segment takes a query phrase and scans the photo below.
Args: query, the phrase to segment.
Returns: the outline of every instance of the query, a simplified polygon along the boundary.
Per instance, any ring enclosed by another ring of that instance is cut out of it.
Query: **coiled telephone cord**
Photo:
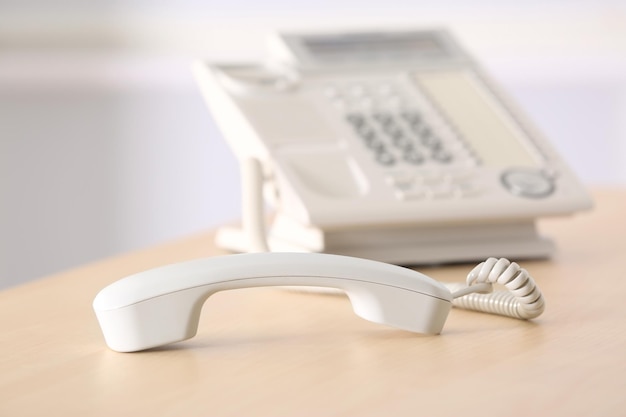
[[[475,267],[468,275],[466,281],[467,286],[456,284],[445,284],[452,292],[454,306],[460,308],[501,315],[521,319],[531,319],[540,315],[546,306],[543,295],[528,272],[517,264],[504,258],[490,258]],[[503,290],[492,292],[494,283],[502,285],[509,291]]]

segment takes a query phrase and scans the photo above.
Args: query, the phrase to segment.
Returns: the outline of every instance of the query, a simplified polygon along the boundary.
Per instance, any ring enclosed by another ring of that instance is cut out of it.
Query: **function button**
[[[464,198],[471,197],[475,197],[481,195],[482,191],[481,188],[478,187],[469,183],[462,183],[460,184],[455,184],[453,187],[453,193],[458,197]]]
[[[469,156],[462,157],[457,161],[458,167],[467,169],[468,168],[474,168],[481,165],[483,163],[478,159],[476,158],[471,155],[467,155]]]
[[[446,171],[443,175],[444,180],[450,183],[463,183],[467,181],[471,180],[475,173],[471,170],[465,169],[456,169],[454,170]]]
[[[436,186],[428,187],[426,191],[428,197],[435,199],[443,199],[450,198],[454,197],[454,193],[452,188],[447,185],[440,185]]]
[[[546,197],[554,192],[555,188],[554,182],[539,171],[537,171],[530,169],[513,169],[503,173],[501,179],[504,186],[512,193],[520,196],[532,198],[542,198]]]
[[[419,188],[415,189],[405,190],[396,190],[395,194],[397,198],[401,200],[408,201],[421,200],[426,198],[427,194],[426,190]]]
[[[440,172],[436,171],[426,171],[419,174],[418,179],[422,184],[427,185],[434,185],[441,184],[445,183],[445,175]]]
[[[404,191],[412,189],[415,184],[415,177],[410,175],[406,175],[404,176],[393,176],[387,177],[387,182],[391,185],[398,190]]]
[[[414,172],[403,170],[399,171],[387,172],[386,178],[387,182],[393,185],[398,183],[405,182],[415,182],[416,176]]]

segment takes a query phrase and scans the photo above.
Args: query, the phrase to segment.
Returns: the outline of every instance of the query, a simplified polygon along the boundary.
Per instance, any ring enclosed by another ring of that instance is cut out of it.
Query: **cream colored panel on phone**
[[[287,145],[303,143],[312,145],[326,143],[332,143],[337,141],[337,135],[312,104],[289,97],[290,98],[274,98],[270,100],[241,100],[240,106],[251,122],[260,137],[272,148]]]
[[[491,94],[479,82],[472,74],[462,70],[421,73],[414,74],[419,84],[443,114],[455,127],[485,165],[499,167],[519,166],[534,167],[538,165],[536,159],[528,148],[530,145],[525,135]]]
[[[365,175],[354,160],[343,152],[284,152],[280,154],[280,159],[284,162],[284,166],[296,176],[299,183],[321,196],[343,199],[351,199],[365,194],[368,189],[368,181]]]

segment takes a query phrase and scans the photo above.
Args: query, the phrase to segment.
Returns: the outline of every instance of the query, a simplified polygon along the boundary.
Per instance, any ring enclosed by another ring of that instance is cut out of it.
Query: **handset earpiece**
[[[102,289],[94,299],[93,306],[108,346],[112,349],[121,352],[139,351],[191,338],[196,334],[202,305],[210,295],[223,290],[268,286],[311,286],[335,288],[345,291],[356,314],[367,320],[414,332],[433,334],[440,333],[451,308],[452,294],[445,286],[418,272],[402,267],[364,259],[335,255],[311,253],[250,253],[194,260],[141,272],[122,279]]]

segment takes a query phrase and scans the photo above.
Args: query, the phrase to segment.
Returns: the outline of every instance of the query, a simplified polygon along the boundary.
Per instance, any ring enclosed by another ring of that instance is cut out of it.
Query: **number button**
[[[403,159],[407,162],[414,165],[419,165],[423,163],[424,159],[423,155],[416,150],[412,148],[410,148],[405,150],[403,154]]]
[[[401,132],[392,138],[392,141],[393,145],[400,149],[404,150],[408,150],[413,148],[413,144],[410,138],[405,135],[404,133]]]
[[[442,163],[450,163],[453,159],[451,154],[448,152],[442,149],[437,149],[432,153],[431,157],[436,161]]]
[[[350,113],[346,115],[346,120],[356,128],[357,128],[365,124],[365,118],[362,114],[356,113]]]
[[[401,115],[402,119],[403,119],[410,125],[417,125],[421,124],[422,120],[422,119],[419,113],[415,112],[402,112]]]
[[[393,122],[392,116],[387,113],[382,112],[378,113],[375,113],[371,116],[382,125],[385,126]]]
[[[383,165],[387,166],[391,166],[395,165],[396,161],[395,157],[390,153],[383,148],[383,149],[380,150],[376,152],[376,154],[375,158],[377,162]]]

